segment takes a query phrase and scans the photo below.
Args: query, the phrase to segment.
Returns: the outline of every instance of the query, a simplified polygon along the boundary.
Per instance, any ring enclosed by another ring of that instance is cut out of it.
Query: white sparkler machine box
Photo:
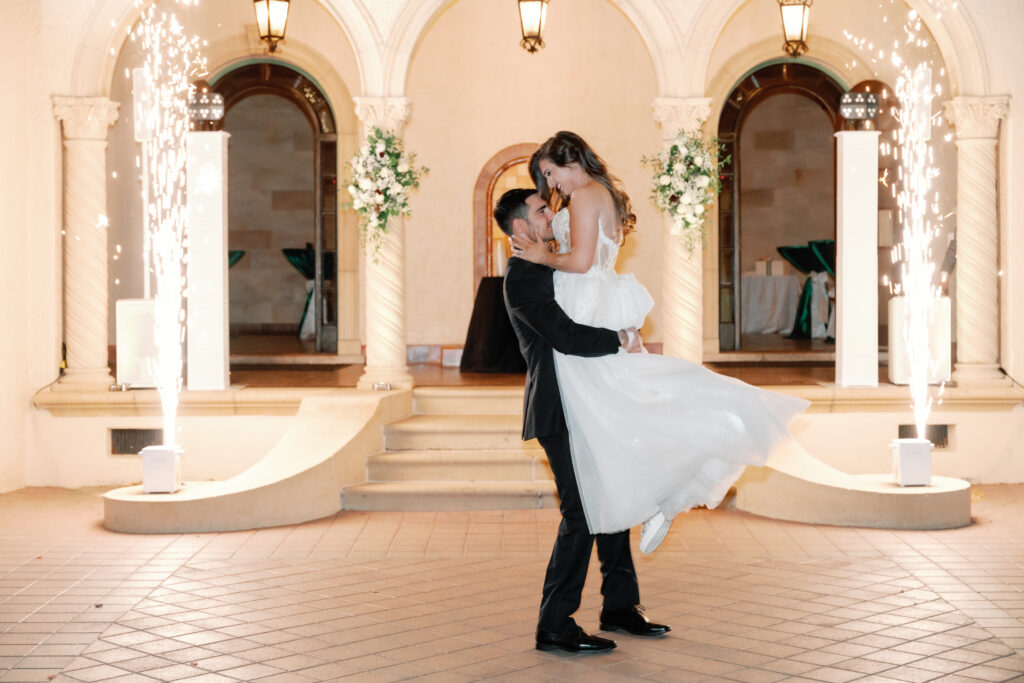
[[[926,486],[931,484],[931,472],[930,468],[932,444],[925,438],[899,438],[891,441],[890,446],[893,456],[893,472],[896,482],[901,486]]]
[[[181,466],[181,461],[183,450],[180,446],[155,445],[146,447],[140,452],[143,462],[143,493],[174,493],[182,487]]]
[[[155,371],[157,352],[155,337],[155,301],[151,299],[118,299],[116,303],[115,313],[116,359],[116,382],[132,388],[152,388],[157,386]]]
[[[935,300],[933,318],[929,332],[929,355],[931,360],[928,381],[929,385],[949,381],[951,377],[951,309],[949,297],[940,297]],[[904,297],[892,297],[888,304],[888,348],[889,360],[888,369],[889,381],[893,384],[910,384],[910,366],[904,333],[906,313],[906,301]]]

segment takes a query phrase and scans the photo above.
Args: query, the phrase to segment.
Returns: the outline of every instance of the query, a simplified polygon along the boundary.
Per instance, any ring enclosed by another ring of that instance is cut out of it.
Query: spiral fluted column
[[[54,114],[62,124],[64,147],[63,181],[64,227],[64,334],[67,367],[58,387],[80,389],[105,389],[114,382],[108,367],[108,266],[106,188],[106,151],[108,130],[117,119],[119,104],[104,97],[71,97],[53,96]]]
[[[663,295],[664,354],[700,363],[702,358],[702,251],[699,245],[691,255],[687,250],[682,239],[674,237],[669,233],[673,220],[666,214],[664,218],[665,231]],[[710,98],[656,98],[653,107],[654,117],[661,127],[664,144],[670,145],[680,130],[699,134],[710,112]]]
[[[990,97],[957,97],[945,103],[945,116],[956,129],[957,163],[957,250],[956,325],[957,359],[954,376],[959,384],[1003,379],[999,366],[999,283],[998,244],[999,237],[996,188],[997,170],[996,146],[1000,119],[1009,113],[1009,98],[1005,96]]]
[[[375,385],[387,384],[392,388],[411,388],[414,381],[408,371],[406,357],[406,302],[404,236],[404,217],[394,217],[389,220],[387,233],[376,256],[366,260],[366,365],[356,387],[363,389],[373,389]],[[355,111],[363,125],[364,134],[375,126],[400,134],[409,117],[410,105],[406,98],[379,98],[357,97]]]

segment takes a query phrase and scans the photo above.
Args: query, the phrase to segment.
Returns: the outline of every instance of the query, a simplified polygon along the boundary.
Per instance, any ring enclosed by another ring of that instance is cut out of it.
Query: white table
[[[801,290],[801,277],[794,275],[775,276],[751,274],[742,274],[741,279],[741,331],[745,334],[790,334],[795,317]]]

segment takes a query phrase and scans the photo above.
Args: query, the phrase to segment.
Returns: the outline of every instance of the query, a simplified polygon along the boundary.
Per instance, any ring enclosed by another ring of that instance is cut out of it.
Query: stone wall
[[[805,244],[810,240],[835,239],[835,158],[833,130],[827,114],[809,98],[793,94],[781,94],[769,98],[752,110],[741,130],[739,147],[741,271],[754,271],[754,263],[761,258],[781,258],[775,247]]]
[[[306,299],[306,281],[282,255],[282,248],[301,248],[314,241],[314,152],[312,127],[296,105],[281,97],[270,95],[259,95],[242,100],[226,114],[224,129],[232,135],[229,141],[229,250],[245,250],[245,256],[230,270],[230,321],[233,331],[282,331],[299,326]]]

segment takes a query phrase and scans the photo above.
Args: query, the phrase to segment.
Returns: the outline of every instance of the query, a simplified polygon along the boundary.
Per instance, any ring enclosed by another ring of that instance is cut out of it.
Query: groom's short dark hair
[[[526,219],[528,211],[526,199],[536,193],[535,189],[516,188],[505,192],[496,203],[493,216],[502,231],[510,237],[513,233],[513,220],[517,218]]]

